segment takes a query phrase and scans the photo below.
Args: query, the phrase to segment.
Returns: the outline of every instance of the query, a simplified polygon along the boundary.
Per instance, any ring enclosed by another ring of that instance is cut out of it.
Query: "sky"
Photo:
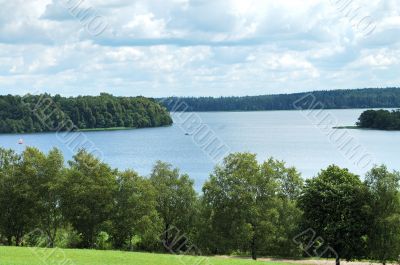
[[[400,86],[400,1],[394,0],[234,0],[0,0],[0,94],[52,93],[68,96],[97,94],[107,92],[115,95],[160,97],[169,96],[217,96],[274,94],[318,90]]]

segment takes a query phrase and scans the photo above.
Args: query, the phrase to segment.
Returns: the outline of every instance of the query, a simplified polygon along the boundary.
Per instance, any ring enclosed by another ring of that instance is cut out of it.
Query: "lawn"
[[[257,262],[249,260],[221,258],[211,258],[169,255],[128,252],[111,251],[89,250],[38,249],[32,248],[0,247],[0,265],[175,265],[240,265],[257,264],[280,265],[290,265],[286,263],[272,262]]]

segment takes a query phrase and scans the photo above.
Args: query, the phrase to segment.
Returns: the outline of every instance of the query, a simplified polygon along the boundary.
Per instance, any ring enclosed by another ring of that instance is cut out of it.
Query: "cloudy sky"
[[[396,0],[278,0],[115,0],[0,0],[0,94],[23,94],[29,92],[46,92],[65,95],[94,94],[104,91],[119,95],[142,95],[155,97],[172,95],[183,96],[255,95],[260,94],[286,93],[324,89],[400,86],[400,2]]]

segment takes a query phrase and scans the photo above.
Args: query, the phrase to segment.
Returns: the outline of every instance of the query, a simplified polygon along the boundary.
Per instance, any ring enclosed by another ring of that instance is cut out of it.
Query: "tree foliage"
[[[133,128],[154,127],[168,125],[172,124],[172,120],[168,112],[154,100],[142,97],[116,97],[103,93],[99,96],[81,96],[74,98],[71,97],[51,96],[47,94],[39,95],[27,95],[23,97],[10,95],[4,96],[0,96],[0,133],[20,133],[41,132],[84,129],[122,127]]]
[[[372,222],[371,229],[368,234],[369,248],[369,253],[372,258],[380,261],[384,264],[388,261],[393,261],[397,259],[400,252],[400,175],[399,171],[389,172],[384,165],[374,168],[369,172],[367,173],[365,183],[368,188],[372,215],[370,222]]]
[[[0,152],[0,204],[0,228],[1,234],[5,236],[10,246],[14,237],[16,246],[21,245],[22,238],[25,233],[29,232],[29,228],[33,225],[34,207],[35,203],[33,194],[34,192],[34,185],[21,171],[21,166],[22,160],[21,155],[15,153],[14,151],[1,149]]]
[[[150,179],[156,190],[156,207],[162,221],[164,230],[164,238],[162,239],[166,248],[170,251],[174,251],[173,246],[173,242],[181,231],[187,235],[191,234],[191,225],[194,221],[195,217],[195,207],[197,198],[196,193],[193,187],[194,183],[187,174],[181,174],[177,168],[172,168],[172,165],[159,161],[157,161],[151,173]]]
[[[82,149],[74,156],[73,160],[69,162],[70,168],[63,181],[62,185],[69,188],[63,190],[61,197],[61,208],[66,219],[82,236],[84,247],[94,247],[96,237],[101,230],[105,229],[106,221],[108,221],[114,206],[114,195],[117,188],[117,184],[115,180],[116,171],[111,169],[107,164],[103,163]]]
[[[271,159],[259,165],[254,154],[246,153],[235,153],[225,158],[223,165],[216,168],[210,179],[204,186],[204,202],[209,209],[211,230],[214,234],[215,246],[218,252],[224,253],[238,249],[245,251],[250,251],[253,259],[257,259],[257,253],[270,253],[275,250],[274,254],[280,252],[275,248],[277,244],[284,245],[291,240],[288,229],[282,233],[281,226],[291,218],[287,215],[298,214],[291,211],[285,211],[284,204],[289,205],[292,198],[296,197],[301,186],[299,175],[295,170],[285,168],[283,163]],[[290,243],[284,247],[290,248]]]
[[[324,246],[332,247],[336,253],[336,262],[340,264],[340,257],[349,260],[364,257],[366,244],[365,236],[369,228],[368,220],[369,218],[368,205],[366,200],[367,194],[365,187],[357,175],[352,174],[346,169],[339,168],[338,166],[333,165],[321,171],[317,177],[312,179],[307,180],[302,194],[299,200],[299,205],[304,213],[304,227],[312,229],[324,240],[318,243]]]
[[[284,162],[271,158],[263,162],[258,161],[254,153],[234,153],[227,156],[221,165],[216,166],[209,179],[204,185],[202,194],[195,193],[193,180],[168,163],[157,162],[148,178],[141,176],[132,170],[117,171],[84,150],[79,151],[67,165],[58,149],[52,149],[46,154],[35,148],[29,147],[19,154],[13,151],[0,148],[0,243],[11,245],[35,245],[39,242],[46,242],[42,246],[72,247],[131,250],[160,251],[165,247],[167,251],[174,253],[205,254],[249,254],[255,259],[260,255],[270,256],[299,257],[304,255],[301,246],[308,254],[329,257],[350,260],[360,258],[369,258],[384,263],[396,260],[400,249],[400,172],[391,172],[384,166],[376,167],[366,174],[365,181],[345,169],[332,165],[304,183],[296,168],[286,166]],[[312,237],[305,235],[303,231],[312,231]],[[38,230],[44,232],[38,235],[31,232]]]
[[[362,113],[359,118],[357,125],[361,128],[377,129],[384,130],[400,130],[400,110],[395,110],[391,111],[385,110],[367,110]]]
[[[160,226],[160,222],[156,208],[157,203],[156,198],[156,190],[150,181],[140,176],[135,171],[128,170],[118,174],[117,179],[118,188],[115,197],[115,204],[111,214],[112,226],[112,238],[114,247],[118,249],[125,248],[132,249],[132,241],[134,236],[138,236],[144,240],[152,240],[153,242],[159,240],[153,235],[158,235],[162,233],[162,229]]]
[[[316,91],[309,93],[280,94],[276,95],[245,96],[243,97],[221,97],[217,98],[209,97],[199,97],[201,98],[187,97],[183,98],[175,97],[166,98],[159,100],[169,111],[244,111],[267,110],[280,110],[307,109],[313,107],[328,109],[365,108],[395,108],[400,106],[400,88],[373,88],[369,89],[356,89],[338,90]],[[314,104],[309,104],[311,100]]]

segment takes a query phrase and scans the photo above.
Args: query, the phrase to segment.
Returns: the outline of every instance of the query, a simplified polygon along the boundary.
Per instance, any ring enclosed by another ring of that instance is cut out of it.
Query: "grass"
[[[181,256],[161,254],[156,254],[129,252],[93,250],[57,249],[49,249],[14,247],[0,247],[0,265],[56,265],[60,264],[65,265],[176,265],[248,265],[261,263],[271,265],[289,265],[289,263],[275,262],[260,262],[244,259],[216,258],[211,258],[187,256]]]

